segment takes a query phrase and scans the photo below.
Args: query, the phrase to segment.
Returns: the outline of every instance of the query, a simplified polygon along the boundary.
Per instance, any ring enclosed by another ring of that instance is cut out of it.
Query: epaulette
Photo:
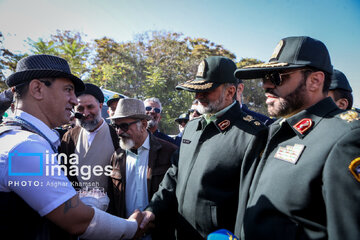
[[[243,120],[248,122],[251,123],[256,126],[260,126],[262,124],[252,116],[251,115],[247,115],[243,117]]]
[[[359,113],[356,111],[352,110],[348,110],[348,111],[342,113],[338,116],[343,120],[349,122],[354,122],[352,121],[360,120]]]

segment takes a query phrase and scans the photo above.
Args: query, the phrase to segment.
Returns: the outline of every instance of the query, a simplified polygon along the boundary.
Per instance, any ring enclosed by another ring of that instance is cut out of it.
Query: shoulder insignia
[[[219,128],[223,131],[224,130],[228,127],[230,126],[230,121],[229,120],[225,120],[223,121],[218,124]]]
[[[357,181],[360,182],[360,157],[355,159],[350,163],[349,168],[350,171]]]
[[[358,112],[357,112],[353,110],[350,110],[344,113],[340,114],[340,118],[347,121],[347,122],[351,122],[355,120],[359,120],[360,119],[359,116]]]
[[[313,123],[312,119],[308,118],[304,118],[294,125],[293,126],[298,132],[302,134],[308,130],[312,125]]]
[[[250,115],[246,115],[248,116],[243,117],[243,121],[244,120],[249,122],[255,119]]]

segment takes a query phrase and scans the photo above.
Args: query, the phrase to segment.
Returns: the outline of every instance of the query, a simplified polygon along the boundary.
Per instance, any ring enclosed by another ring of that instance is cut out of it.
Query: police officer
[[[236,71],[235,76],[242,79],[262,78],[269,115],[280,118],[270,126],[267,144],[254,176],[251,187],[241,233],[241,239],[360,239],[360,209],[359,205],[360,193],[360,126],[359,115],[353,111],[344,111],[339,109],[327,94],[331,81],[331,76],[333,69],[327,48],[321,41],[305,36],[284,38],[279,42],[269,62],[245,67]],[[240,229],[235,233],[240,235]]]
[[[328,96],[332,98],[338,107],[341,109],[347,110],[352,109],[353,102],[352,89],[349,83],[347,78],[344,73],[338,70],[334,69],[332,76],[332,80],[329,89]]]
[[[195,92],[195,98],[199,101],[197,110],[203,115],[188,122],[183,135],[179,156],[178,164],[174,163],[165,176],[158,191],[153,197],[144,215],[145,219],[142,223],[143,228],[148,220],[167,219],[173,219],[174,216],[169,215],[174,209],[177,213],[177,239],[203,239],[212,231],[223,228],[233,232],[235,226],[240,224],[236,219],[238,204],[243,204],[248,196],[244,195],[239,196],[239,188],[248,188],[250,179],[245,178],[253,169],[253,165],[263,148],[267,135],[267,127],[257,120],[241,111],[239,104],[235,99],[236,85],[236,80],[232,73],[237,69],[235,63],[226,57],[213,56],[207,58],[200,63],[195,79],[186,82],[177,86],[176,89]]]

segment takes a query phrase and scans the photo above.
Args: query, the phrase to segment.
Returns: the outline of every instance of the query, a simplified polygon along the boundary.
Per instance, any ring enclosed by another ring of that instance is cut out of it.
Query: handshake
[[[135,234],[134,233],[133,239],[141,239],[142,237],[146,235],[146,234],[149,230],[150,229],[155,227],[153,221],[155,220],[155,216],[153,213],[149,211],[145,211],[135,210],[132,214],[128,219],[129,220],[134,220],[137,222],[138,226],[138,228]]]

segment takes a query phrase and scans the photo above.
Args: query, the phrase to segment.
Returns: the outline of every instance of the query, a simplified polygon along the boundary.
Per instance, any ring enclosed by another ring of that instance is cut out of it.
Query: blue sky
[[[348,78],[353,88],[355,100],[354,106],[360,107],[360,0],[354,0],[225,0],[221,1],[209,0],[183,0],[179,1],[171,0],[66,0],[0,0],[0,30],[5,36],[5,46],[14,51],[25,51],[27,46],[24,41],[29,37],[34,40],[40,37],[46,38],[55,33],[56,29],[77,31],[87,34],[88,40],[107,36],[120,42],[134,40],[135,35],[150,30],[162,30],[180,32],[186,36],[195,37],[203,37],[223,46],[237,55],[237,61],[244,57],[253,57],[267,62],[279,39],[289,36],[307,35],[322,41],[327,45],[334,67],[344,72]]]

